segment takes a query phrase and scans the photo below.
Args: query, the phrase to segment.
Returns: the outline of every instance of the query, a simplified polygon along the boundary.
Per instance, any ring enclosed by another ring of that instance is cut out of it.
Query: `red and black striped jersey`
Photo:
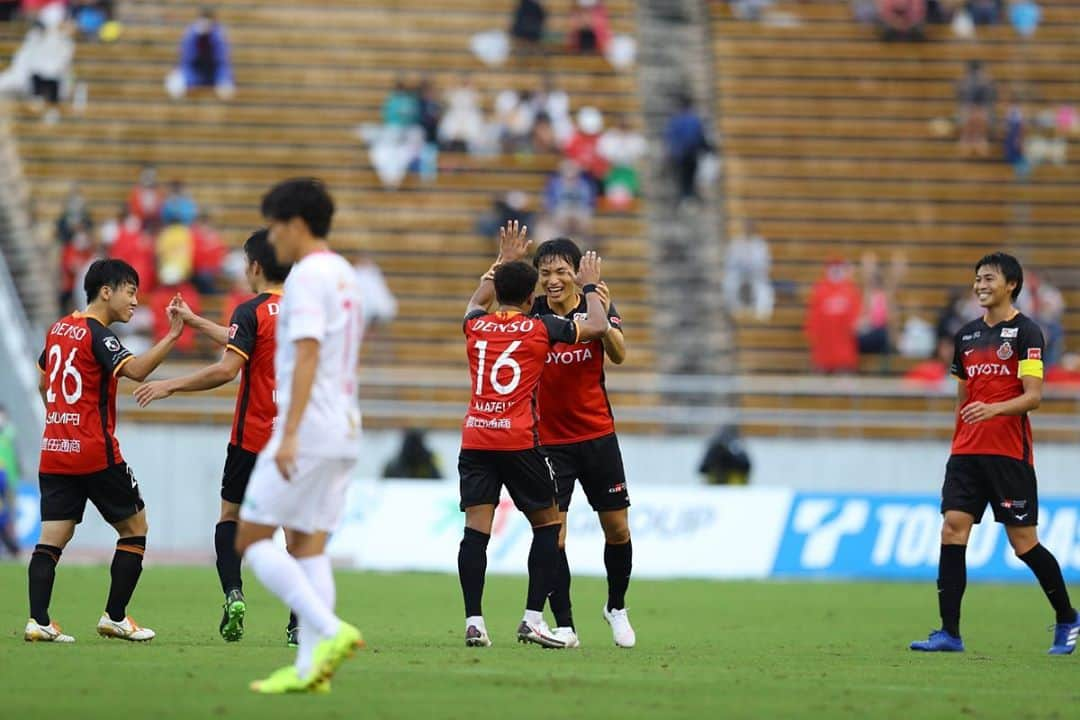
[[[605,354],[602,339],[578,343],[556,343],[549,351],[538,394],[539,416],[539,433],[542,445],[558,445],[582,442],[615,433],[615,424],[606,389],[604,368]],[[579,303],[565,318],[571,321],[587,317],[587,300],[584,295],[579,295]],[[531,315],[536,316],[554,314],[544,296],[535,300]],[[621,330],[622,319],[613,303],[608,310],[609,324]]]
[[[1017,313],[1014,317],[991,327],[981,318],[965,325],[956,335],[954,357],[950,372],[966,383],[968,402],[996,403],[1011,400],[1023,394],[1022,376],[1043,377],[1043,354],[1045,347],[1042,331],[1037,324],[1021,313]],[[958,413],[952,447],[953,455],[1002,455],[1033,464],[1031,423],[1027,414],[1016,416],[998,416],[979,423],[965,423]]]
[[[252,453],[261,452],[271,436],[276,415],[276,388],[274,359],[276,348],[276,327],[280,306],[280,293],[266,292],[238,305],[231,316],[226,349],[242,356],[245,362],[242,372],[240,389],[237,395],[230,443]]]
[[[481,309],[466,315],[464,326],[472,389],[469,409],[463,422],[462,449],[509,451],[530,449],[538,446],[536,396],[547,353],[556,342],[575,343],[579,337],[576,323],[556,316],[529,317],[517,312],[491,314]]]
[[[76,312],[54,323],[47,333],[45,347],[38,360],[39,370],[45,374],[46,423],[41,446],[39,473],[70,475],[92,474],[124,462],[115,435],[117,374],[133,357],[114,333],[94,317]]]

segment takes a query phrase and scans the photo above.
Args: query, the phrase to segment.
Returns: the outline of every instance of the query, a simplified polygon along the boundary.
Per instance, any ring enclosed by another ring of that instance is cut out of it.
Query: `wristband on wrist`
[[[584,285],[582,289],[583,294],[587,294],[593,292],[597,292],[598,288],[598,285],[593,283],[589,283]]]

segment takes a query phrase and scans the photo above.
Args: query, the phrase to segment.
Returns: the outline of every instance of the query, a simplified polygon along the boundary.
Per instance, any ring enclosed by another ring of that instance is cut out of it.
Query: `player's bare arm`
[[[304,338],[295,342],[295,351],[296,357],[291,389],[291,397],[283,431],[281,443],[275,456],[275,462],[283,477],[287,480],[295,466],[298,447],[298,431],[303,414],[308,404],[318,364],[320,345],[316,339]]]
[[[965,423],[978,423],[997,416],[1015,416],[1022,415],[1035,410],[1040,406],[1042,397],[1043,381],[1042,377],[1024,376],[1021,380],[1024,392],[1018,397],[1000,403],[990,403],[974,402],[964,406],[961,410],[961,416]]]
[[[177,392],[199,392],[219,387],[235,379],[245,364],[245,359],[237,353],[227,349],[221,360],[192,373],[167,380],[151,381],[139,386],[133,393],[139,406],[145,408],[153,401],[166,398]]]
[[[223,346],[228,344],[228,328],[213,322],[194,313],[178,292],[170,303],[170,307],[174,308],[179,314],[185,325],[204,335],[217,344]]]
[[[584,320],[576,321],[579,342],[583,342],[602,338],[609,331],[610,326],[598,288],[600,281],[600,273],[601,259],[594,250],[584,253],[581,261],[579,276],[583,285],[587,304],[587,316]]]
[[[178,311],[170,305],[166,310],[170,323],[170,328],[165,337],[146,352],[123,363],[117,370],[117,376],[124,377],[142,383],[165,359],[184,329],[184,323]]]
[[[602,340],[605,352],[610,360],[617,365],[622,364],[625,360],[626,356],[625,337],[620,329],[613,326],[606,332]],[[611,306],[611,295],[610,290],[605,282],[601,281],[597,286],[597,293],[600,297],[603,304],[605,317],[607,317]]]
[[[491,306],[495,299],[494,282],[494,273],[496,268],[505,263],[521,260],[527,255],[531,240],[527,237],[528,230],[527,226],[521,225],[516,221],[509,221],[499,232],[499,251],[496,261],[481,278],[481,283],[470,300],[467,309],[466,314],[479,310],[488,310]]]

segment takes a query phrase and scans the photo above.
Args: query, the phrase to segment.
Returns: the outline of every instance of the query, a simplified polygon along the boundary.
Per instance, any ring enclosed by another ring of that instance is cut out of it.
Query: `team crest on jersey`
[[[111,352],[118,352],[122,349],[119,340],[114,337],[106,337],[103,342],[106,349]]]
[[[228,336],[230,340],[235,339],[236,334],[238,330],[238,325],[234,323],[229,326]]]
[[[1002,360],[1007,360],[1013,356],[1013,349],[1011,344],[1006,341],[998,348],[997,353],[998,358]]]

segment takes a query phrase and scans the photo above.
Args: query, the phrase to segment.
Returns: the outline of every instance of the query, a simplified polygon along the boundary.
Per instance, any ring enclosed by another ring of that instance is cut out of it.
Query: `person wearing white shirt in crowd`
[[[742,311],[746,306],[742,298],[743,287],[748,287],[755,316],[758,320],[768,320],[772,315],[775,297],[775,293],[770,279],[771,255],[767,242],[757,231],[752,220],[744,220],[741,233],[730,240],[728,247],[724,275],[724,296],[727,307],[733,311]]]

